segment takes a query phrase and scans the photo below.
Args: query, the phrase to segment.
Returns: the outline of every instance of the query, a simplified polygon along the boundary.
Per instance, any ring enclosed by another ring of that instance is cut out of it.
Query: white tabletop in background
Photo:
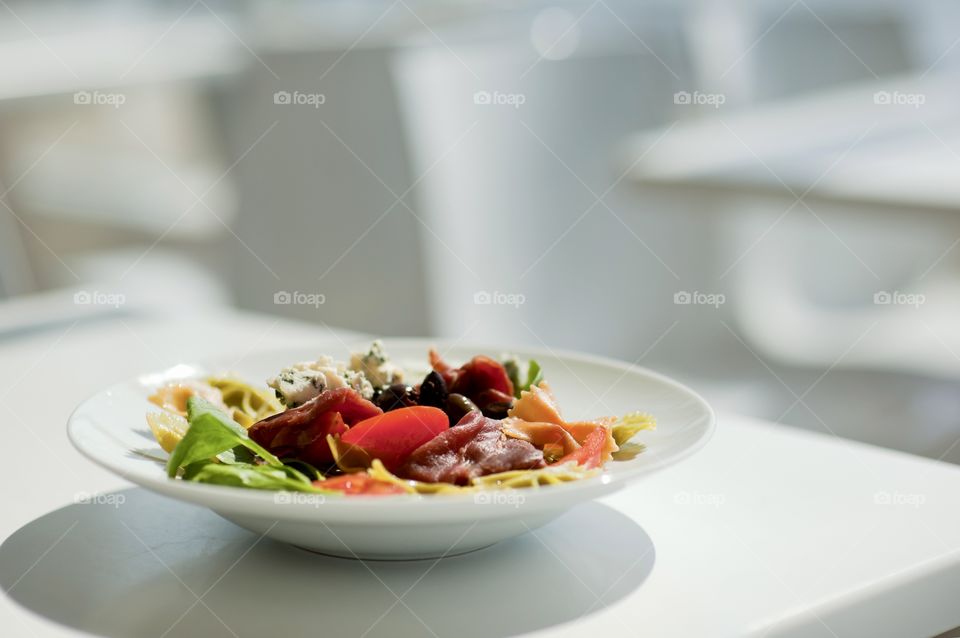
[[[256,537],[199,508],[149,494],[92,465],[72,450],[64,433],[64,422],[75,403],[109,383],[152,369],[223,353],[353,338],[348,334],[270,318],[238,314],[176,322],[135,319],[76,325],[0,343],[0,404],[5,433],[0,530],[0,580],[8,593],[0,603],[0,623],[6,635],[67,636],[83,631],[114,636],[185,635],[287,635],[324,630],[325,635],[510,635],[529,632],[545,635],[757,636],[923,636],[960,626],[960,514],[960,468],[732,415],[722,415],[715,439],[694,457],[598,503],[584,505],[531,535],[470,555],[434,562],[364,563],[315,556]],[[73,504],[77,494],[127,489],[123,506]]]
[[[956,115],[960,99],[960,84],[951,73],[902,76],[800,96],[751,108],[701,108],[699,115],[663,129],[642,132],[627,142],[623,158],[630,178],[642,185],[713,198],[723,195],[773,195],[796,200],[802,192],[805,201],[868,206],[874,210],[902,210],[954,214],[960,209],[960,182],[954,178],[960,165],[960,127]],[[923,104],[877,104],[878,96],[891,99],[923,99]],[[680,106],[677,113],[690,114],[690,106]]]

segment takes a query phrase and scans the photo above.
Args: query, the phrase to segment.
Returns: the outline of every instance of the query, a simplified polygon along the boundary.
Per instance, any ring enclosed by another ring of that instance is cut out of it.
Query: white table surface
[[[69,446],[63,426],[74,404],[103,386],[147,370],[245,348],[257,349],[309,343],[308,349],[348,335],[276,319],[237,314],[226,317],[160,322],[132,318],[72,326],[0,343],[0,403],[5,420],[0,559],[0,580],[7,594],[0,605],[2,635],[67,636],[85,632],[108,636],[248,636],[316,634],[346,636],[642,635],[657,636],[926,636],[960,625],[960,468],[733,415],[722,415],[715,439],[696,456],[602,501],[579,507],[534,534],[475,553],[438,562],[366,563],[317,556],[255,537],[207,511],[135,488],[85,460]],[[82,493],[112,493],[92,504],[74,503]]]
[[[960,84],[953,73],[933,74],[921,76],[901,76],[811,94],[743,110],[703,108],[702,115],[662,129],[642,132],[626,142],[622,159],[630,179],[643,186],[702,196],[708,201],[723,195],[770,195],[788,198],[788,204],[803,194],[804,201],[814,206],[818,203],[861,206],[873,211],[922,212],[953,218],[960,207],[960,180],[955,179],[960,163],[960,121],[956,118],[960,99]],[[878,96],[911,96],[924,101],[920,105],[875,103]]]

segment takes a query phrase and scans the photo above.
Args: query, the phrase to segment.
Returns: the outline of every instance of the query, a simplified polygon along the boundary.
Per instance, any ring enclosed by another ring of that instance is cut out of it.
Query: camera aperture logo
[[[309,505],[315,507],[319,507],[325,503],[325,495],[312,493],[283,491],[279,491],[274,494],[273,500],[275,504],[288,504]]]
[[[518,490],[483,490],[479,491],[474,494],[474,503],[478,505],[487,505],[508,506],[518,508],[522,506],[525,502],[525,496],[517,491]]]
[[[324,294],[320,293],[313,293],[297,291],[278,291],[274,293],[273,299],[274,305],[305,305],[317,308],[325,303],[326,299]]]
[[[491,291],[481,290],[474,293],[473,300],[475,305],[503,305],[518,308],[525,303],[526,297],[521,293],[512,293],[497,291]]]
[[[698,291],[689,292],[687,291],[679,291],[674,294],[674,305],[705,305],[717,308],[725,303],[726,299],[724,294],[720,293],[710,293]]]
[[[690,92],[686,91],[679,91],[674,94],[673,98],[674,104],[678,105],[709,106],[717,109],[724,104],[726,100],[726,96],[721,93],[708,93],[697,91]]]
[[[117,109],[126,102],[126,94],[120,93],[102,92],[98,90],[92,91],[81,90],[73,93],[73,101],[75,105],[111,106]]]
[[[77,492],[74,496],[74,503],[85,505],[104,505],[118,508],[124,504],[126,500],[125,494],[121,493],[111,493],[91,494],[87,492]]]
[[[319,109],[321,105],[325,104],[326,100],[325,94],[317,92],[315,93],[302,92],[298,90],[292,91],[292,92],[283,90],[274,92],[273,99],[274,105],[311,106],[316,109]]]
[[[902,92],[897,90],[891,91],[882,90],[874,93],[873,98],[874,104],[879,105],[906,106],[911,106],[917,110],[926,103],[926,95],[922,93],[918,93]]]
[[[107,306],[118,308],[126,303],[125,295],[121,293],[111,292],[81,290],[74,293],[73,298],[74,305],[84,305]]]
[[[911,293],[903,292],[898,290],[890,291],[881,290],[874,294],[873,301],[875,305],[887,305],[910,306],[917,308],[926,302],[926,296],[920,293]]]
[[[496,91],[481,90],[474,93],[473,100],[475,105],[510,106],[518,110],[526,101],[526,96],[522,93],[511,93]]]

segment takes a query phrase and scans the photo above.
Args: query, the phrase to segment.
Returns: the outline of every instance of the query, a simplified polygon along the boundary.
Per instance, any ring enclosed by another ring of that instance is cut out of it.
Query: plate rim
[[[136,485],[184,501],[217,509],[210,501],[222,502],[224,511],[251,513],[253,507],[269,507],[274,514],[282,508],[291,515],[298,511],[312,515],[290,518],[315,518],[318,512],[338,513],[396,510],[405,511],[429,509],[453,510],[455,506],[476,505],[476,491],[459,494],[429,495],[410,494],[378,496],[374,498],[336,497],[324,500],[322,508],[308,502],[278,503],[276,491],[246,489],[227,486],[192,484],[167,478],[128,473],[119,465],[88,448],[82,438],[83,427],[96,427],[96,423],[82,413],[89,403],[100,397],[132,384],[141,384],[144,377],[154,377],[185,366],[201,371],[223,367],[231,357],[228,353],[203,357],[197,363],[180,363],[158,371],[149,371],[126,378],[87,396],[71,412],[66,425],[68,439],[80,454],[97,465]],[[697,404],[705,418],[702,434],[688,446],[661,460],[653,460],[635,468],[625,468],[616,473],[606,470],[590,478],[523,492],[526,501],[545,503],[562,500],[572,506],[573,494],[582,495],[574,501],[581,502],[622,488],[642,477],[661,470],[687,459],[707,445],[716,431],[717,419],[714,409],[701,395],[685,384],[647,367],[601,355],[556,348],[519,345],[507,346],[440,338],[402,337],[383,337],[386,348],[443,347],[474,350],[478,352],[518,352],[523,356],[547,356],[568,361],[604,366],[648,378],[679,392]],[[297,350],[299,345],[257,349],[246,354],[245,358]],[[368,345],[373,338],[341,340],[338,345],[348,350],[358,344]],[[480,509],[493,514],[505,508],[501,507],[472,508],[473,515]]]

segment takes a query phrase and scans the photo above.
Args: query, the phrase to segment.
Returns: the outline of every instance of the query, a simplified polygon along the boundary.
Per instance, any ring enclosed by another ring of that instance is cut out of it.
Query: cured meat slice
[[[562,448],[562,453],[567,456],[573,452],[568,438],[560,436],[546,424],[553,424],[567,432],[577,446],[583,445],[589,436],[599,428],[604,430],[601,460],[605,462],[612,458],[612,453],[619,449],[612,435],[612,426],[616,419],[606,417],[588,421],[568,422],[563,419],[554,395],[546,381],[542,381],[537,385],[531,386],[529,390],[521,392],[521,398],[514,403],[504,422],[506,433],[519,439],[529,441],[538,447],[550,446],[550,451],[558,451]]]
[[[485,355],[477,355],[459,368],[451,368],[435,350],[431,349],[429,356],[432,368],[442,376],[447,385],[449,392],[461,394],[476,402],[481,393],[488,390],[495,390],[510,400],[513,396],[514,390],[513,385],[503,365],[499,362]]]
[[[320,466],[334,462],[326,439],[327,434],[341,434],[346,431],[348,426],[370,417],[382,414],[382,410],[348,386],[325,391],[302,405],[269,417],[251,426],[248,432],[252,439],[279,457],[292,457]]]
[[[500,422],[483,416],[480,412],[475,411],[468,414],[454,427],[443,432],[414,451],[397,472],[400,477],[431,483],[444,482],[462,485],[468,484],[471,478],[513,470],[539,469],[546,465],[542,451],[525,441],[506,437],[502,431]]]
[[[548,446],[557,446],[551,449],[558,449],[560,457],[569,454],[580,448],[580,442],[568,431],[562,426],[555,423],[541,422],[532,422],[524,421],[516,417],[510,417],[503,420],[503,431],[506,436],[528,442],[540,449],[544,449]]]

